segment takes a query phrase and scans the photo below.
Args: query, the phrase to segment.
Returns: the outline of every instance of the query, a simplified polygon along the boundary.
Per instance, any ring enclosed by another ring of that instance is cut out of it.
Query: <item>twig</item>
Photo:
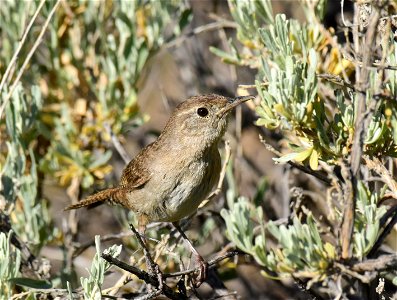
[[[19,43],[18,47],[14,53],[12,58],[8,65],[0,83],[0,95],[2,90],[2,89],[9,76],[9,74],[11,71],[16,61],[29,32],[35,21],[41,9],[45,3],[47,1],[43,0],[42,0],[37,8],[28,25],[25,29],[24,33]]]
[[[210,268],[217,264],[221,261],[227,258],[233,257],[237,255],[246,255],[246,254],[239,251],[232,251],[220,256],[215,258],[209,261],[208,262],[208,267]],[[192,274],[199,270],[199,267],[195,267],[197,268],[193,268],[186,270],[178,272],[169,273],[163,274],[163,276],[164,278],[175,277]]]
[[[62,0],[57,0],[57,1],[52,9],[49,14],[46,20],[38,37],[33,46],[29,52],[18,73],[17,76],[12,85],[9,92],[5,98],[3,103],[0,108],[0,120],[1,118],[6,106],[10,99],[17,85],[25,70],[25,69],[34,53],[41,42],[43,36],[48,26],[50,21],[56,10],[56,9],[61,1]]]
[[[159,283],[158,280],[157,275],[152,275],[134,266],[129,265],[115,258],[108,254],[102,253],[101,257],[110,263],[136,276],[147,283],[156,287],[159,287]],[[180,293],[174,291],[164,283],[162,291],[164,295],[172,299],[187,299],[187,297]]]
[[[110,136],[111,138],[111,140],[116,150],[123,160],[125,164],[128,164],[131,160],[130,156],[128,154],[125,149],[121,144],[119,140],[115,134],[113,132],[109,124],[107,123],[104,124],[105,129]]]
[[[355,263],[352,267],[351,267],[353,271],[358,272],[372,272],[377,271],[377,272],[386,270],[390,269],[394,269],[395,270],[397,266],[397,254],[391,254],[389,255],[382,255],[375,259],[369,259],[362,262]]]
[[[345,88],[349,88],[353,90],[354,92],[359,93],[363,95],[366,95],[367,91],[358,89],[356,86],[347,82],[337,75],[326,73],[320,73],[322,74],[317,74],[317,77],[328,81]],[[386,94],[386,92],[382,92],[384,93],[373,94],[373,99],[380,98],[391,101],[395,101],[396,99],[392,96]]]
[[[160,291],[159,277],[155,274],[151,274],[138,268],[134,266],[129,265],[113,257],[108,254],[102,253],[102,257],[107,261],[112,264],[136,276],[140,279],[144,281],[148,284],[155,286]],[[223,260],[238,255],[244,255],[246,254],[239,251],[232,251],[225,254],[215,258],[209,261],[208,264],[209,268],[213,268],[217,264]],[[168,297],[172,299],[183,299],[187,297],[180,293],[174,292],[163,282],[162,292]],[[177,277],[192,274],[198,271],[200,267],[196,267],[184,271],[164,274],[161,276],[165,279],[166,278]],[[140,235],[138,232],[136,234]]]
[[[322,74],[317,74],[317,77],[324,79],[340,86],[349,88],[357,92],[365,94],[365,91],[358,91],[354,85],[349,83],[344,80],[339,76],[334,74],[324,73],[320,73]]]
[[[325,175],[321,173],[314,171],[309,168],[291,161],[286,162],[293,167],[300,170],[309,175],[311,175],[322,181],[328,185],[329,186],[331,186],[332,181]],[[273,153],[279,157],[283,156],[282,155],[279,151],[274,148],[274,147],[267,143],[263,136],[259,136],[260,141],[265,147],[267,150]]]
[[[371,159],[366,155],[362,157],[365,162],[368,169],[375,171],[382,179],[383,182],[386,183],[391,192],[391,196],[396,199],[397,199],[397,183],[393,178],[393,177],[390,173],[378,158],[375,157]]]
[[[26,263],[31,269],[35,269],[34,268],[33,264],[36,259],[36,258],[26,244],[26,243],[21,240],[13,230],[12,232],[12,228],[9,216],[1,211],[0,212],[0,232],[2,232],[6,234],[11,234],[11,243],[17,248],[21,251],[23,263]]]
[[[247,89],[256,89],[257,85],[255,84],[240,84],[239,83],[238,88]],[[269,84],[269,82],[264,82],[260,83],[260,86],[268,86]]]
[[[132,277],[131,274],[125,271],[124,273],[117,281],[113,286],[102,291],[102,297],[110,296],[110,297],[115,295],[120,289],[120,288],[124,286],[131,281],[132,281]]]
[[[109,241],[117,239],[121,239],[125,237],[131,236],[134,234],[132,233],[128,231],[129,232],[123,232],[116,234],[110,234],[100,237],[100,241],[102,242]],[[73,257],[76,257],[86,250],[88,248],[95,245],[95,239],[92,239],[75,247],[74,254],[73,252]]]
[[[227,20],[223,19],[223,20],[218,21],[200,26],[199,26],[188,32],[169,42],[164,45],[167,49],[178,45],[186,39],[204,32],[212,30],[216,30],[220,28],[236,28],[237,26],[234,22]]]
[[[80,244],[75,244],[75,248],[74,252],[73,257],[76,257],[86,250],[88,248],[95,245],[95,238]],[[100,241],[102,242],[121,239],[125,237],[128,237],[133,235],[134,234],[129,231],[127,232],[123,232],[115,234],[111,234],[105,235],[100,237]],[[169,223],[163,222],[160,222],[156,223],[152,223],[147,225],[146,229],[149,230],[154,228],[158,228],[159,229],[164,227],[169,226]],[[159,241],[153,238],[147,237],[145,237],[146,239],[159,243]]]
[[[372,62],[370,65],[366,66],[363,63],[363,62],[353,57],[346,52],[344,52],[343,55],[344,56],[343,58],[350,61],[360,67],[365,68],[371,68],[376,67],[379,69],[385,69],[397,71],[397,66],[393,65],[390,65],[378,62]]]
[[[163,291],[163,289],[165,285],[163,281],[162,273],[157,263],[154,262],[153,258],[152,258],[148,249],[140,234],[135,228],[131,222],[129,225],[131,230],[132,230],[144,252],[144,254],[148,268],[150,268],[151,273],[155,275],[157,280],[157,290],[154,291],[148,294],[144,299],[151,299],[156,297],[160,295]]]
[[[362,282],[364,283],[368,283],[372,280],[372,276],[366,276],[362,275],[357,272],[350,270],[349,267],[348,267],[343,264],[336,262],[335,261],[334,265],[344,273],[358,279]]]
[[[348,26],[344,17],[344,0],[341,0],[341,16],[342,22],[345,27]]]
[[[355,206],[355,188],[356,184],[355,177],[352,176],[351,169],[348,169],[344,163],[341,163],[341,174],[344,180],[343,188],[344,200],[344,205],[342,221],[340,233],[341,253],[342,259],[346,259],[350,258],[352,250],[351,244],[351,240],[354,228]]]

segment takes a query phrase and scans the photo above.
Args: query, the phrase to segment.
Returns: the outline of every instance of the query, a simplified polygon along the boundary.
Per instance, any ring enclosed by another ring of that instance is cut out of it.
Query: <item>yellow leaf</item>
[[[290,118],[290,117],[289,113],[285,110],[284,106],[280,103],[276,104],[274,106],[275,111],[282,115],[283,116],[287,117],[285,118]]]
[[[276,255],[279,260],[284,260],[284,256],[281,250],[277,248],[277,249],[274,250],[274,254]]]
[[[314,148],[311,154],[309,164],[310,164],[310,168],[313,170],[317,170],[318,166],[318,153]]]
[[[323,270],[327,269],[329,264],[328,263],[326,260],[320,260],[319,264],[319,268]]]
[[[310,148],[305,150],[301,152],[300,152],[295,156],[294,160],[298,162],[302,162],[310,156],[313,150],[313,148]]]
[[[275,276],[274,276],[270,274],[263,270],[261,271],[261,275],[267,278],[269,278],[275,280],[280,280],[283,278]]]
[[[335,259],[335,247],[331,244],[328,242],[326,242],[324,246],[324,248],[326,252],[328,257],[332,259]]]
[[[292,273],[296,270],[294,268],[290,266],[283,262],[279,262],[277,265],[277,267],[278,271],[286,273]]]

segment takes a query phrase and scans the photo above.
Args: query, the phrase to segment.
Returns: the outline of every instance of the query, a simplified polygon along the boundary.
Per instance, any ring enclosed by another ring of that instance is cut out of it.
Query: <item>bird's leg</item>
[[[131,230],[133,231],[137,238],[138,242],[142,248],[143,249],[147,267],[149,271],[153,274],[155,274],[156,264],[153,260],[147,247],[146,242],[145,236],[146,226],[148,222],[147,217],[144,215],[140,215],[138,218],[138,233],[136,230],[133,226],[134,225],[130,224]]]
[[[191,242],[186,235],[182,230],[177,222],[173,222],[175,223],[172,223],[176,229],[181,235],[182,237],[188,245],[191,251],[196,257],[196,261],[198,262],[199,266],[199,273],[197,277],[197,280],[194,287],[198,287],[206,280],[207,276],[208,269],[208,265],[207,263],[194,247]]]
[[[145,215],[141,215],[138,219],[138,233],[135,228],[131,223],[130,227],[133,232],[137,238],[138,242],[142,248],[144,252],[145,259],[147,268],[151,275],[156,275],[158,282],[157,291],[160,294],[163,288],[163,283],[162,273],[157,263],[154,262],[146,245],[144,236],[146,228],[147,222],[148,221],[146,216]]]
[[[145,236],[146,226],[148,223],[148,219],[146,215],[143,214],[138,216],[138,231],[140,235],[143,242],[145,243]]]

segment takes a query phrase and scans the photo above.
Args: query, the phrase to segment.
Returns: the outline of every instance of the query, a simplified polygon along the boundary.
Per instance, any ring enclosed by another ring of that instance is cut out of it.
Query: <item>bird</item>
[[[128,164],[124,169],[118,186],[100,191],[79,202],[66,207],[65,210],[77,209],[83,207],[95,206],[102,203],[117,204],[133,211],[138,216],[138,232],[144,236],[146,225],[153,222],[171,222],[186,241],[200,264],[199,284],[205,280],[206,266],[203,259],[181,229],[178,222],[182,219],[195,213],[199,205],[210,193],[219,180],[221,168],[221,159],[218,149],[218,144],[226,131],[229,113],[237,106],[244,102],[254,98],[253,96],[246,96],[230,98],[215,94],[192,96],[177,106],[157,139],[152,143],[143,148]]]

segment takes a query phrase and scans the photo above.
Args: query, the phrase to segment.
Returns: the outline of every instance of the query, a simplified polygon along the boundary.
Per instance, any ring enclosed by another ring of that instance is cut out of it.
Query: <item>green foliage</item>
[[[11,215],[11,219],[15,232],[26,240],[29,240],[36,253],[45,244],[51,241],[56,231],[50,227],[51,222],[47,205],[45,201],[37,201],[38,178],[35,154],[32,146],[39,134],[39,127],[37,123],[38,113],[42,106],[42,97],[39,88],[33,85],[29,93],[25,93],[21,85],[18,86],[13,95],[12,100],[6,111],[6,128],[10,138],[7,142],[8,154],[4,166],[1,171],[1,178],[3,189],[3,195],[6,201],[15,205],[17,197],[21,200],[21,206],[16,205]]]
[[[302,277],[315,278],[325,273],[329,264],[335,257],[335,247],[328,243],[323,243],[318,226],[315,222],[311,214],[308,214],[304,224],[297,217],[293,217],[292,224],[287,226],[283,225],[276,226],[273,222],[268,222],[268,230],[277,240],[281,247],[278,249],[274,249],[268,254],[267,261],[272,270],[282,274],[283,273],[289,274],[292,272],[298,273],[297,275]]]
[[[230,0],[229,2],[230,12],[233,18],[236,22],[238,24],[237,35],[240,41],[241,41],[247,45],[252,45],[252,43],[256,43],[257,36],[255,33],[258,28],[260,28],[263,23],[273,23],[273,15],[272,8],[269,0],[247,1]]]
[[[109,126],[114,134],[118,134],[141,124],[145,119],[139,112],[137,101],[137,85],[144,67],[150,58],[167,39],[172,39],[176,34],[166,35],[165,31],[172,22],[174,16],[189,15],[189,9],[178,1],[127,1],[113,2],[109,5],[96,1],[84,1],[77,5],[71,5],[70,9],[75,11],[75,17],[70,21],[65,13],[57,14],[57,22],[61,24],[59,28],[54,28],[52,32],[59,32],[62,26],[66,28],[61,37],[53,36],[50,45],[50,63],[39,66],[52,76],[51,82],[41,82],[50,91],[49,98],[60,104],[53,110],[44,111],[42,121],[53,129],[47,137],[52,141],[45,158],[41,163],[42,172],[48,172],[59,179],[60,184],[69,185],[72,178],[78,178],[84,188],[88,188],[111,171],[111,167],[107,163],[111,156],[108,144],[110,140],[109,132],[103,129]],[[174,31],[179,33],[187,22],[173,25]]]
[[[2,38],[2,46],[0,50],[0,69],[3,71],[7,66],[10,61],[19,41],[21,36],[23,35],[24,29],[29,22],[32,15],[35,10],[37,3],[34,1],[7,1],[7,3],[0,6],[0,24],[2,25],[7,24],[7,26],[1,26],[1,28],[7,38]],[[1,72],[3,74],[5,73]]]
[[[312,216],[308,215],[304,224],[296,216],[293,220],[291,225],[277,225],[273,222],[263,223],[261,207],[253,208],[246,198],[241,198],[228,210],[222,210],[222,216],[225,220],[227,229],[228,237],[242,250],[250,254],[268,271],[275,272],[281,276],[289,276],[293,274],[307,278],[319,278],[325,274],[332,260],[335,259],[335,247],[329,243],[323,243],[318,226]],[[278,241],[279,246],[266,251],[266,241],[268,238],[265,233],[265,228]],[[256,230],[257,234],[255,234],[255,224],[258,224],[260,230]]]
[[[232,206],[231,210],[222,209],[221,214],[225,220],[227,229],[228,236],[231,240],[235,242],[237,247],[248,253],[254,254],[256,251],[256,247],[265,247],[265,239],[261,240],[254,240],[254,222],[253,224],[252,219],[258,220],[258,222],[263,223],[263,213],[261,207],[255,208],[251,206],[246,198],[241,197]]]
[[[294,162],[300,164],[307,164],[313,171],[320,170],[333,180],[331,189],[338,189],[339,199],[329,204],[333,215],[337,215],[330,233],[323,229],[325,225],[321,220],[329,216],[314,217],[315,209],[305,207],[291,218],[287,225],[270,221],[264,225],[260,201],[252,205],[247,198],[239,198],[236,202],[232,184],[228,194],[228,210],[223,210],[222,215],[226,223],[228,237],[237,247],[250,254],[264,267],[265,275],[309,279],[311,283],[319,281],[327,281],[328,276],[334,272],[334,262],[341,259],[339,239],[333,232],[340,232],[340,226],[343,222],[344,204],[338,201],[345,199],[341,189],[346,183],[332,173],[334,166],[345,168],[351,156],[356,123],[359,116],[357,111],[359,96],[364,95],[367,107],[366,114],[370,115],[363,137],[363,153],[371,157],[381,158],[395,157],[397,153],[396,132],[396,120],[397,106],[390,100],[396,98],[397,71],[392,68],[385,70],[375,67],[369,68],[369,81],[365,90],[358,90],[358,84],[351,83],[357,62],[341,58],[342,45],[336,44],[333,30],[327,30],[318,20],[324,16],[326,1],[304,1],[302,5],[307,23],[287,19],[285,15],[267,16],[272,10],[270,1],[230,1],[232,16],[237,24],[238,38],[244,48],[233,46],[230,53],[217,49],[210,49],[225,62],[253,68],[257,73],[255,84],[260,101],[255,110],[259,117],[256,124],[282,134],[283,138],[280,144],[285,155],[273,159],[278,163]],[[364,170],[365,175],[363,181],[358,180],[356,189],[352,245],[352,257],[362,261],[372,249],[382,231],[380,221],[388,209],[378,203],[387,189],[394,191],[394,186],[390,184],[381,190],[374,187],[368,178],[368,173]],[[391,35],[383,38],[388,47],[382,47],[382,54],[387,62],[395,67],[397,44]],[[276,240],[276,246],[268,241]]]
[[[318,280],[323,280],[332,267],[333,261],[337,259],[337,253],[336,246],[324,241],[321,235],[321,225],[315,220],[310,212],[306,214],[305,219],[294,217],[289,225],[280,224],[270,221],[264,225],[262,208],[253,206],[247,198],[240,197],[228,210],[224,209],[220,213],[225,220],[228,238],[235,243],[238,248],[251,255],[263,266],[268,270],[287,277],[291,275]],[[386,211],[386,207],[377,207],[379,195],[370,193],[368,188],[360,181],[358,185],[359,194],[357,198],[356,219],[355,219],[353,248],[355,257],[362,260],[371,249],[379,234],[379,221]],[[266,231],[278,242],[278,246],[267,251],[266,247],[268,238]],[[267,277],[272,275],[265,273]]]
[[[19,276],[19,269],[21,262],[21,256],[19,250],[14,248],[11,244],[12,231],[10,231],[7,236],[4,232],[0,232],[0,298],[5,300],[10,298],[12,294],[14,284],[10,280],[15,277]]]
[[[380,226],[379,222],[380,220],[386,212],[386,207],[382,206],[378,207],[378,203],[379,195],[376,193],[371,193],[369,189],[362,182],[358,182],[358,189],[356,215],[354,227],[354,246],[353,248],[355,256],[361,259],[365,257],[372,248],[378,237],[380,230]]]
[[[248,48],[243,52],[224,53],[213,49],[214,53],[218,55],[226,62],[242,65],[248,65],[258,70],[256,85],[261,102],[257,109],[259,117],[257,124],[273,130],[277,129],[294,132],[288,138],[290,153],[277,161],[282,162],[293,160],[299,162],[309,162],[312,169],[317,169],[319,159],[334,165],[339,158],[347,156],[351,147],[355,116],[354,106],[356,97],[353,89],[335,89],[335,99],[331,99],[323,91],[330,87],[329,83],[321,83],[322,89],[319,89],[316,74],[322,71],[338,76],[342,74],[342,68],[346,74],[350,74],[353,66],[348,60],[337,61],[337,48],[326,48],[330,43],[328,36],[323,34],[325,31],[318,22],[309,22],[318,9],[324,10],[324,1],[313,7],[304,6],[309,23],[301,24],[295,20],[286,20],[285,15],[276,15],[274,19],[266,18],[267,26],[261,27],[256,24],[247,27],[241,24],[241,20],[257,14],[263,10],[245,2],[235,5],[234,1],[229,2],[234,9],[233,16],[243,37],[238,36],[240,41],[246,46],[246,39],[257,41],[251,53],[247,55]],[[397,148],[394,137],[396,129],[391,123],[395,123],[396,107],[390,105],[387,99],[382,99],[376,107],[376,112],[367,130],[365,153],[372,155],[387,155],[396,156]],[[370,87],[367,91],[367,103],[371,102],[374,96],[375,87],[379,85],[379,71],[372,69],[370,76]],[[396,71],[388,70],[384,94],[392,96],[395,82]],[[389,51],[387,61],[395,61],[395,51]],[[270,2],[262,2],[267,11],[271,11]],[[392,50],[396,48],[396,43],[390,39],[389,44]]]
[[[88,278],[81,278],[81,284],[83,288],[84,292],[84,299],[90,300],[93,299],[97,300],[102,299],[101,291],[101,287],[104,281],[105,272],[112,266],[101,257],[102,253],[100,249],[100,238],[97,234],[95,237],[96,253],[93,259],[91,267]],[[121,252],[122,246],[120,245],[114,245],[104,251],[104,253],[111,255],[113,257],[118,257]]]

